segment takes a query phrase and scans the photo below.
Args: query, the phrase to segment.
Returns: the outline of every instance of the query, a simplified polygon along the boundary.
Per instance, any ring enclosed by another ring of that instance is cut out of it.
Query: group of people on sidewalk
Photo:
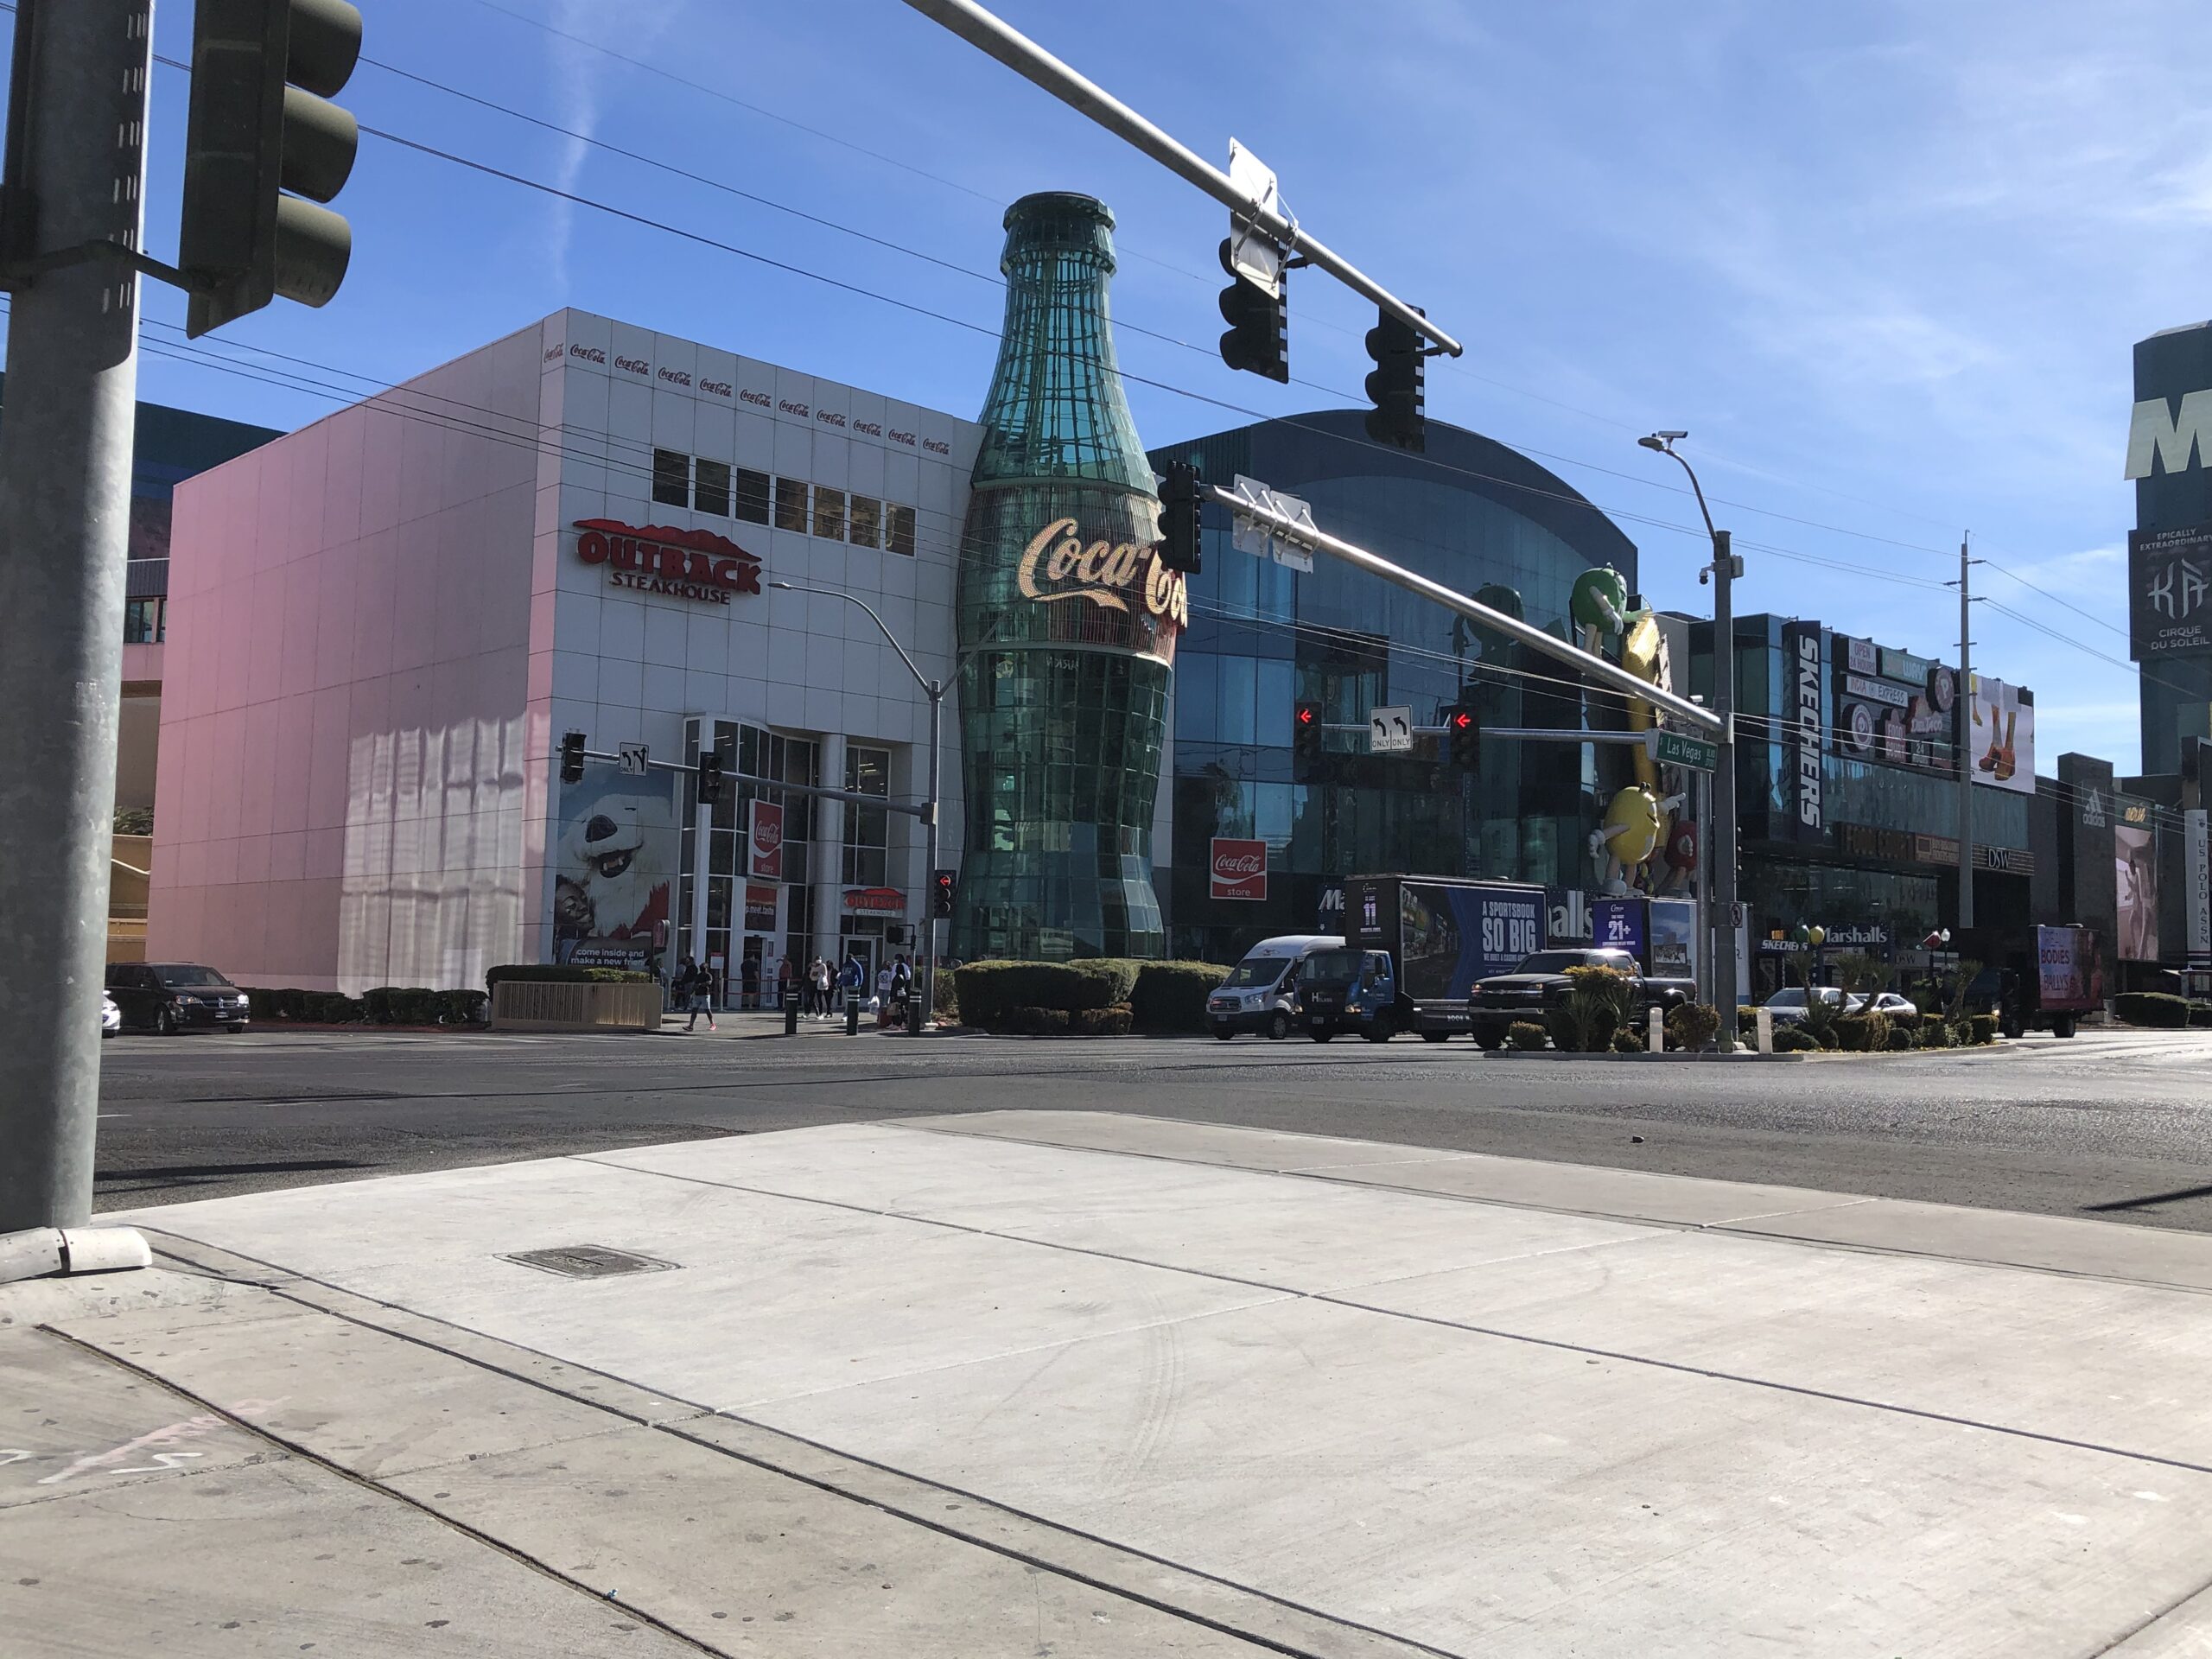
[[[795,974],[792,958],[781,957],[771,976],[758,957],[747,956],[742,968],[741,1007],[779,1007],[796,988],[804,1017],[825,1020],[836,1019],[846,1004],[868,999],[869,976],[866,964],[856,950],[839,968],[818,956],[802,974]],[[695,1031],[698,1016],[705,1014],[709,1033],[715,1031],[715,1012],[721,998],[721,975],[712,967],[696,963],[688,956],[681,960],[671,982],[672,1000],[687,1015],[685,1031]],[[880,1025],[902,1016],[914,985],[914,968],[904,952],[876,970],[873,1008]],[[763,992],[763,982],[774,987],[772,1001]]]

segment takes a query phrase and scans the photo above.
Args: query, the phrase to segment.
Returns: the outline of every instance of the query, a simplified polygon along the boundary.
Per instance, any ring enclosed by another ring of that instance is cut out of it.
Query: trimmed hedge
[[[1773,1033],[1773,1052],[1783,1053],[1816,1051],[1821,1046],[1811,1033],[1793,1024],[1776,1027]]]
[[[1916,1027],[1892,1020],[1889,1029],[1886,1046],[1889,1051],[1908,1051],[1916,1046]]]
[[[1967,1022],[1967,1042],[1974,1046],[1995,1044],[1999,1033],[1999,1017],[1993,1014],[1976,1014],[1970,1016]]]
[[[1702,1051],[1712,1046],[1719,1028],[1719,1011],[1711,1004],[1681,1003],[1669,1010],[1665,1016],[1666,1039],[1669,1046],[1679,1050]]]
[[[1648,1035],[1639,1036],[1636,1030],[1629,1027],[1622,1027],[1615,1031],[1611,1043],[1612,1052],[1624,1054],[1635,1054],[1648,1052]]]
[[[1029,1035],[1066,1035],[1071,1028],[1071,1015],[1067,1010],[1034,1007],[1020,1007],[1007,1010],[996,1029],[1006,1034]]]
[[[485,1023],[490,1001],[487,994],[469,989],[434,990],[423,988],[374,987],[359,998],[290,988],[246,989],[253,1018],[278,1022],[415,1026]]]
[[[1129,997],[1134,1029],[1153,1033],[1202,1033],[1205,1030],[1205,1001],[1232,969],[1219,964],[1191,961],[1146,963],[1140,970]]]
[[[2190,1024],[2190,1006],[2186,998],[2171,994],[2156,992],[2126,992],[2115,996],[2113,1007],[2116,1017],[2125,1024],[2144,1027],[2181,1028]]]
[[[252,1020],[280,1022],[293,1021],[322,1024],[357,1024],[365,1019],[365,1001],[340,994],[304,990],[296,988],[263,988],[245,987]]]
[[[1834,1024],[1838,1046],[1844,1051],[1859,1052],[1884,1051],[1888,1048],[1891,1028],[1890,1018],[1878,1012],[1839,1016]]]
[[[1511,1022],[1507,1029],[1507,1042],[1514,1049],[1525,1052],[1541,1051],[1548,1046],[1548,1039],[1544,1027],[1534,1022],[1522,1020]]]
[[[1079,1010],[1071,1014],[1071,1029],[1075,1034],[1102,1036],[1127,1036],[1132,1029],[1133,1012],[1127,1003],[1110,1007]]]
[[[507,980],[575,983],[652,983],[655,976],[643,971],[565,964],[514,963],[496,965],[487,969],[484,977],[487,990]]]
[[[2190,1005],[2189,1023],[2192,1027],[2212,1027],[2212,1002],[2194,1002]]]

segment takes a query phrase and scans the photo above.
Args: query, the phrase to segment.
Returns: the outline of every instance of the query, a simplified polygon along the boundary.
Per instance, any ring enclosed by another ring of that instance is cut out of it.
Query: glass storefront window
[[[845,537],[845,496],[842,491],[817,486],[814,490],[813,534],[819,538],[842,541]]]
[[[887,887],[890,815],[884,809],[846,803],[842,880],[847,887]],[[858,794],[888,797],[891,754],[889,749],[848,744],[844,788]]]
[[[695,463],[693,505],[699,512],[725,517],[729,515],[731,467],[726,463],[699,457]]]
[[[881,503],[876,499],[855,494],[850,498],[850,521],[849,539],[853,545],[874,548],[879,545]]]
[[[913,506],[890,505],[886,507],[886,528],[885,548],[893,553],[912,557],[916,550],[916,513]]]
[[[741,467],[735,469],[733,516],[739,520],[766,525],[771,522],[772,480],[767,474]]]

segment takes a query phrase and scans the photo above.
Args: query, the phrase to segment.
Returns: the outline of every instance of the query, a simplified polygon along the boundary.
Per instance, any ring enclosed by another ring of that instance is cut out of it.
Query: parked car
[[[111,994],[104,991],[101,1022],[101,1034],[103,1038],[113,1037],[121,1030],[122,1018],[119,1007]]]
[[[1763,1006],[1771,1014],[1773,1024],[1778,1027],[1802,1023],[1808,1011],[1808,994],[1802,987],[1787,987],[1772,994]],[[1850,998],[1840,988],[1823,986],[1813,988],[1821,1005],[1835,1014],[1859,1011],[1859,999]]]
[[[210,1027],[237,1033],[246,1029],[251,1017],[247,995],[214,969],[190,963],[113,963],[106,970],[106,988],[119,1007],[123,1026],[170,1034],[184,1029]]]
[[[1849,1011],[1855,1014],[1866,1013],[1908,1016],[1916,1019],[1919,1012],[1916,1006],[1910,999],[1894,992],[1881,992],[1871,997],[1855,998]]]
[[[1501,1047],[1511,1024],[1523,1020],[1541,1024],[1549,1008],[1564,1001],[1573,985],[1566,970],[1578,966],[1610,967],[1630,982],[1630,1021],[1639,1031],[1650,1007],[1666,1009],[1696,1000],[1696,985],[1692,979],[1643,976],[1635,954],[1622,949],[1580,947],[1549,950],[1529,955],[1511,974],[1484,978],[1477,983],[1469,1001],[1470,1019],[1476,1041],[1487,1051]]]

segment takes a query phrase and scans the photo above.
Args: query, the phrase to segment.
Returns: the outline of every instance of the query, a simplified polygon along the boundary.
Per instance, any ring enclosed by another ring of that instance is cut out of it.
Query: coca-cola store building
[[[149,925],[149,956],[212,963],[243,983],[355,991],[382,984],[468,987],[502,961],[655,963],[676,954],[721,958],[735,988],[744,959],[906,950],[930,890],[919,829],[906,816],[743,781],[750,776],[912,801],[925,787],[927,703],[896,652],[851,595],[867,601],[930,677],[953,679],[953,563],[979,431],[968,421],[702,344],[569,309],[178,486]],[[704,742],[720,750],[732,783],[699,824],[690,767]],[[961,842],[960,774],[947,721],[945,846]],[[572,729],[600,756],[564,785],[556,751]]]

